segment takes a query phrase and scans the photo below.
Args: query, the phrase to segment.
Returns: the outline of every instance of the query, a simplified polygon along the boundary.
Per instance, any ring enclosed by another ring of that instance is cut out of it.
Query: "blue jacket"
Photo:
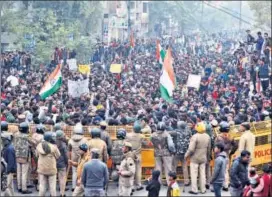
[[[211,182],[212,184],[216,183],[214,184],[223,184],[224,180],[225,180],[225,176],[226,166],[228,161],[227,160],[227,156],[225,152],[221,152],[217,157],[215,160],[214,172],[212,177]]]
[[[263,37],[258,37],[256,45],[256,49],[259,50],[263,49],[262,48],[263,43],[264,41]]]
[[[16,161],[15,151],[14,147],[10,142],[10,144],[3,148],[2,152],[3,156],[4,159],[7,164],[7,174],[12,173],[16,173],[17,168]]]
[[[92,159],[92,160],[86,163],[83,170],[81,181],[84,187],[91,188],[100,189],[104,189],[107,184],[109,179],[108,170],[108,169],[105,163],[104,163],[98,159]]]
[[[259,77],[262,78],[269,78],[269,68],[267,64],[263,64],[265,65],[259,67]]]
[[[230,172],[230,186],[236,188],[244,188],[244,186],[249,184],[248,171],[248,164],[243,164],[240,156],[233,161]]]

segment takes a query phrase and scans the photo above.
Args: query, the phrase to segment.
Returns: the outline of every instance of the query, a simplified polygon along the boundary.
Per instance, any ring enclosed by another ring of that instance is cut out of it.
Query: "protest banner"
[[[69,67],[69,70],[74,71],[78,70],[77,69],[77,60],[75,59],[67,59],[67,63]]]
[[[89,93],[89,89],[88,85],[89,83],[89,79],[87,79],[80,81],[76,81],[68,80],[68,95],[69,95],[74,98],[76,97],[80,97],[83,94],[87,93],[87,94]]]
[[[111,64],[110,68],[110,72],[113,73],[117,73],[117,74],[121,73],[122,69],[122,65],[120,64]]]
[[[199,75],[197,75],[189,74],[187,82],[187,87],[192,87],[198,89],[199,89],[201,80],[201,76]]]
[[[18,78],[12,75],[11,75],[7,78],[7,82],[10,82],[11,86],[14,87],[18,85],[19,85],[19,81]]]
[[[78,71],[83,74],[89,75],[90,73],[91,66],[86,64],[87,65],[79,65],[78,67]]]

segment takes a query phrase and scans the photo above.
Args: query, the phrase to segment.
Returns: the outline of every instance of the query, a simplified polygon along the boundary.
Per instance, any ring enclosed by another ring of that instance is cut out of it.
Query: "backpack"
[[[7,173],[6,168],[7,170],[7,164],[2,156],[1,161],[1,190],[2,192],[6,190],[7,186]]]
[[[185,155],[186,152],[189,146],[190,141],[190,137],[189,135],[185,135],[179,132],[177,132],[177,137],[176,144],[177,142],[176,149],[176,154],[179,155]]]
[[[118,141],[114,141],[112,145],[112,149],[111,154],[112,162],[115,164],[120,164],[122,160],[123,156],[123,154],[122,149],[124,145],[123,141],[117,140]]]
[[[29,155],[29,147],[28,136],[26,135],[18,135],[15,139],[15,152],[16,158],[20,158],[27,159]]]

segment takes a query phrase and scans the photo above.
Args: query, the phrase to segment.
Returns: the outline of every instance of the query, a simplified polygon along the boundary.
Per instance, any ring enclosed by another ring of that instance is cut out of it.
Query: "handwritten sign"
[[[187,87],[192,87],[198,89],[199,89],[201,80],[201,76],[199,75],[197,75],[189,74],[187,82]]]

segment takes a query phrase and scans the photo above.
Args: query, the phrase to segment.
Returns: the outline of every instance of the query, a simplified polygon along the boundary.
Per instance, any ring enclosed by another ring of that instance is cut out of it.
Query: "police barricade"
[[[262,169],[263,165],[268,164],[272,162],[271,155],[272,151],[271,140],[271,120],[267,120],[269,121],[257,122],[251,123],[251,131],[255,136],[255,147],[253,155],[251,155],[252,160],[250,164],[252,166],[256,167],[257,171],[260,173]],[[239,141],[241,134],[242,133],[238,132],[239,125],[238,125],[231,128],[231,132],[230,133],[237,143],[239,143]],[[235,157],[239,156],[239,151],[237,150],[232,157],[232,162]]]
[[[251,166],[255,166],[259,171],[261,170],[263,165],[271,162],[271,120],[261,122],[251,123],[251,131],[256,135],[256,140],[254,154],[252,158]],[[150,176],[155,166],[154,150],[151,142],[150,141],[150,134],[145,136],[144,144],[142,151],[142,174],[143,174],[142,178],[145,179]],[[134,126],[108,126],[107,129],[110,135],[112,140],[116,140],[116,133],[119,128],[123,128],[127,130],[127,132],[132,132]],[[241,134],[239,131],[239,124],[231,128],[230,134],[239,144],[239,141]],[[73,132],[73,126],[64,126],[63,130],[68,138],[70,138]],[[90,139],[90,130],[99,126],[84,126],[84,135]],[[9,131],[13,133],[18,132],[18,124],[9,124]],[[177,169],[178,179],[183,179],[182,175],[182,164],[180,163]],[[30,136],[35,130],[35,125],[31,124],[30,127]],[[45,125],[48,130],[53,130],[53,125]],[[239,155],[238,151],[232,156],[232,160]],[[213,170],[214,159],[210,163],[211,170]],[[109,161],[108,166],[110,169],[111,165],[111,161]],[[189,167],[189,160],[187,164]],[[216,136],[219,133],[215,133]]]

